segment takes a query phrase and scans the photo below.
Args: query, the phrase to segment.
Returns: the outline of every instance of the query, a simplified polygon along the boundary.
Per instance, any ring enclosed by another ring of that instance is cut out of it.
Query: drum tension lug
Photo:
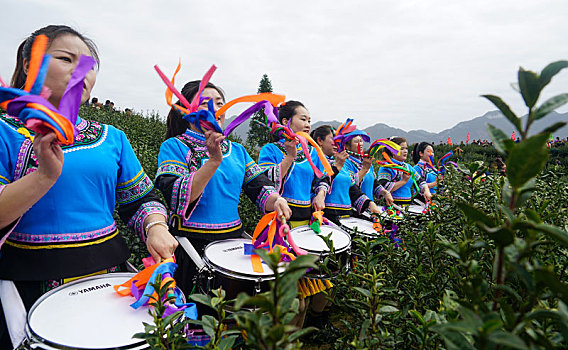
[[[260,278],[258,279],[257,279],[255,287],[255,294],[259,294],[261,291],[261,285],[262,279]]]

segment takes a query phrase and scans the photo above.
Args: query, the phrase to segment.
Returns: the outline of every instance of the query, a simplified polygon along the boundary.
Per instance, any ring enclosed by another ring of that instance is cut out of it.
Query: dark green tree
[[[270,141],[269,133],[265,126],[266,117],[263,111],[259,111],[252,116],[247,135],[247,145],[251,148],[257,150]],[[260,81],[259,86],[257,93],[262,93],[273,92],[271,81],[265,73]]]

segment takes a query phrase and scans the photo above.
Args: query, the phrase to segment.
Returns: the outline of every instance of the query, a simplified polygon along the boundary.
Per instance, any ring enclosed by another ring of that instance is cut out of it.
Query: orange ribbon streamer
[[[147,284],[154,271],[160,264],[155,264],[146,268],[138,273],[130,279],[122,284],[113,286],[115,292],[122,296],[132,295],[130,288],[133,282],[137,288],[138,287]],[[163,260],[162,263],[174,263],[174,257]],[[165,278],[164,281],[169,280],[168,278]],[[125,288],[126,289],[118,290],[121,288]],[[162,281],[162,287],[164,284]]]
[[[223,115],[229,108],[238,103],[243,102],[252,102],[256,103],[265,100],[269,102],[275,107],[285,102],[285,95],[282,95],[270,93],[259,93],[261,94],[243,96],[232,100],[227,103],[220,108],[215,114],[216,117]]]
[[[328,161],[323,152],[319,146],[307,133],[301,131],[296,133],[296,135],[303,137],[315,148],[318,156],[324,168],[328,175],[328,176],[332,176],[334,173],[329,162]]]
[[[43,35],[38,35],[35,39],[32,45],[32,49],[30,59],[28,73],[25,83],[24,88],[25,91],[30,92],[33,86],[42,64],[44,53],[46,50],[48,44],[48,40],[47,36]]]

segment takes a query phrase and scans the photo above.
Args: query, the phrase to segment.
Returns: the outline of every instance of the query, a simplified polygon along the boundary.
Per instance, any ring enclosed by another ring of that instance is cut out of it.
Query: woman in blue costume
[[[287,140],[281,139],[262,147],[259,156],[259,166],[266,172],[268,176],[275,184],[277,189],[288,202],[292,211],[290,226],[294,227],[308,224],[312,211],[312,204],[316,211],[323,210],[325,206],[325,197],[330,188],[330,180],[328,175],[317,179],[297,140]],[[311,128],[310,124],[311,120],[309,112],[301,102],[295,101],[288,101],[279,108],[279,123],[288,126],[293,133],[302,132],[309,133]],[[314,148],[310,147],[310,155],[316,167],[323,172],[323,167]]]
[[[345,149],[349,156],[346,160],[346,166],[349,171],[357,175],[357,178],[362,191],[371,199],[377,199],[384,196],[386,202],[389,206],[393,204],[393,200],[391,194],[385,189],[379,186],[373,165],[372,164],[373,158],[361,155],[361,150],[364,150],[363,145],[364,139],[360,136],[356,136],[345,143]]]
[[[431,195],[437,193],[436,192],[436,188],[438,183],[437,179],[438,175],[437,171],[432,167],[434,166],[431,161],[430,156],[434,156],[433,146],[429,143],[423,141],[414,147],[412,154],[413,161],[415,164],[414,168],[420,177],[420,182],[423,183],[425,182],[428,186],[430,196],[426,197],[426,193],[418,198],[428,201],[431,199]]]
[[[389,155],[394,163],[407,169],[408,173],[386,167],[381,167],[378,173],[377,177],[379,185],[391,193],[395,204],[400,205],[408,205],[412,203],[412,198],[416,195],[416,191],[414,187],[414,182],[411,178],[411,174],[415,173],[413,167],[405,161],[408,155],[408,146],[405,138],[399,137],[394,137],[389,140],[401,146],[399,154],[393,155],[390,150],[386,149],[387,154]],[[429,194],[428,186],[424,182],[420,182],[418,185],[422,193],[430,195]]]
[[[346,162],[348,155],[347,151],[339,149],[333,139],[333,133],[330,125],[324,125],[317,128],[312,132],[311,136],[321,148],[323,152],[333,163],[332,168],[334,174],[332,177],[332,184],[330,193],[326,195],[324,213],[327,218],[339,225],[339,219],[345,217],[349,217],[353,208],[360,214],[368,209],[372,212],[379,214],[379,209],[373,201],[363,193],[358,183],[357,175],[350,170]]]
[[[168,116],[166,140],[161,146],[158,158],[158,168],[155,183],[164,195],[170,209],[170,229],[173,235],[187,237],[199,253],[203,252],[205,246],[215,240],[240,237],[244,234],[238,211],[239,197],[242,189],[262,212],[277,211],[279,217],[289,218],[291,212],[286,202],[277,192],[274,185],[251,158],[243,146],[225,139],[223,135],[211,130],[201,132],[196,126],[185,121],[177,110],[172,109]],[[182,291],[189,293],[194,285],[194,278],[197,272],[194,263],[180,246],[175,254],[178,265],[174,278]],[[208,103],[212,103],[216,111],[224,105],[225,99],[222,90],[208,82],[201,95],[203,101],[197,110],[208,110]],[[193,81],[186,84],[180,93],[189,101],[198,93],[200,81]],[[222,125],[224,121],[224,114],[217,118],[218,125]]]
[[[171,257],[178,243],[167,230],[165,209],[154,192],[152,182],[145,173],[135,155],[124,133],[114,127],[78,118],[75,143],[69,146],[60,146],[53,132],[42,134],[28,130],[18,119],[4,114],[0,119],[0,238],[5,239],[0,252],[0,279],[13,281],[27,311],[43,293],[71,279],[90,274],[121,270],[131,254],[124,240],[119,234],[113,215],[117,203],[120,217],[142,237],[155,260]],[[98,59],[95,44],[68,26],[47,26],[35,32],[21,44],[18,50],[17,64],[12,80],[12,87],[23,87],[28,73],[32,43],[38,35],[43,34],[49,38],[46,54],[52,55],[44,83],[51,91],[48,100],[56,109],[60,103],[67,84],[82,54]],[[9,349],[11,343],[2,309],[0,307],[0,348]],[[81,102],[87,101],[96,78],[95,71],[90,71],[84,80]]]

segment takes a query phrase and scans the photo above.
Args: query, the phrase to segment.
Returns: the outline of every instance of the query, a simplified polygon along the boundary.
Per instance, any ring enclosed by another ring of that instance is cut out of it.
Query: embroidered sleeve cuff
[[[159,214],[163,215],[167,222],[167,213],[166,209],[162,203],[154,201],[142,203],[128,223],[128,224],[133,230],[139,234],[143,241],[145,241],[146,237],[144,230],[144,222],[147,217],[152,214]]]
[[[281,168],[281,164],[264,163],[259,165],[261,171],[265,171],[268,177],[274,184],[275,189],[281,194],[283,190],[283,186],[284,180],[282,174]]]
[[[368,207],[371,201],[367,196],[363,194],[355,201],[353,205],[359,214],[363,213]]]
[[[274,187],[270,186],[264,186],[261,191],[258,197],[257,196],[256,204],[259,209],[265,214],[266,214],[266,203],[269,197],[274,194],[278,194],[277,190]]]
[[[253,161],[250,162],[250,163],[245,166],[245,176],[244,183],[246,184],[258,176],[263,172],[260,166]]]
[[[384,194],[384,192],[387,190],[381,185],[377,185],[379,186],[376,186],[373,193],[375,197],[376,198],[378,199],[385,195]]]
[[[190,201],[192,182],[193,182],[193,177],[195,173],[191,173],[190,175],[181,177],[175,181],[172,190],[172,195],[171,200],[172,206],[171,208],[172,212],[178,215],[186,220],[190,217],[193,211],[197,207],[201,194],[194,203],[192,207],[190,208],[192,204]]]
[[[117,201],[119,205],[131,203],[143,197],[151,191],[153,187],[153,184],[150,178],[142,171],[130,181],[118,184],[116,192],[117,192]]]

